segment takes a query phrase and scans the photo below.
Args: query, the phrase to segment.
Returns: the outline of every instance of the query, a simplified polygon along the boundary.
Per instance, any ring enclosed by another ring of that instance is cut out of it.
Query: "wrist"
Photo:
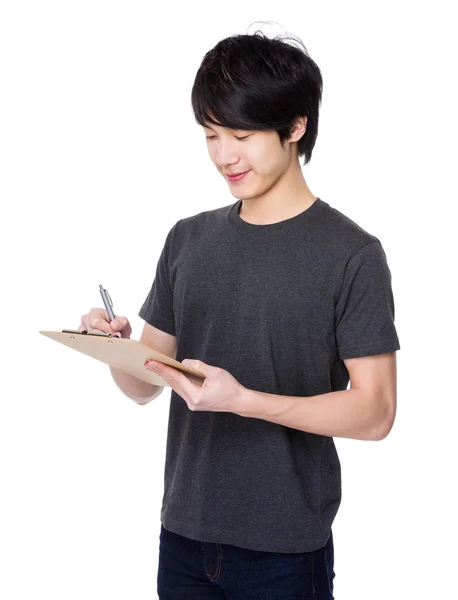
[[[247,417],[252,416],[253,395],[256,393],[254,390],[249,389],[242,386],[239,394],[236,408],[233,412],[238,415],[243,417]]]

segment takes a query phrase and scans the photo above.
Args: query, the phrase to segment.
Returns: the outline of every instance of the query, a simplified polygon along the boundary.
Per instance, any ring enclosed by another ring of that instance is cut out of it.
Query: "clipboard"
[[[112,334],[82,332],[73,330],[51,331],[40,330],[39,333],[51,339],[113,367],[130,374],[143,381],[163,387],[171,387],[166,381],[157,374],[145,368],[144,363],[148,360],[156,360],[171,366],[183,373],[193,384],[201,387],[205,379],[204,375],[198,371],[185,366],[181,363],[158,351],[135,340],[110,335]]]

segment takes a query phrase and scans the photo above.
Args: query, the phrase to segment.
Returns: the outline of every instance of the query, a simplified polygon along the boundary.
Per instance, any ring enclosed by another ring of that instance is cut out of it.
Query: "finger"
[[[110,322],[110,327],[115,331],[119,331],[123,329],[127,326],[128,321],[126,317],[123,317],[115,315],[115,319]]]
[[[102,331],[97,329],[90,329],[82,324],[81,323],[77,330],[80,332],[86,331],[88,333],[104,333],[104,334],[106,333]]]
[[[96,320],[97,319],[93,319],[91,325],[91,322],[89,314],[85,315],[84,314],[81,318],[82,321],[79,327],[78,326],[78,331],[86,331],[89,333],[94,333],[92,332],[101,333],[106,333],[108,332],[98,327],[94,327],[93,325]],[[109,334],[111,332],[109,331],[108,331]]]
[[[154,372],[163,378],[172,388],[178,394],[188,403],[195,398],[196,393],[200,393],[200,388],[189,381],[185,375],[173,367],[154,361],[146,361],[145,367]]]
[[[89,323],[90,327],[90,331],[92,332],[94,331],[104,333],[112,333],[112,331],[108,322],[102,318],[97,316],[96,316],[91,319]]]
[[[186,359],[182,361],[182,364],[199,372],[207,377],[215,376],[221,372],[221,368],[204,363],[203,361],[190,359]]]
[[[81,324],[79,330],[84,330],[89,331],[90,328],[89,323],[89,316],[90,315],[86,314],[81,317]]]
[[[117,326],[116,325],[120,328],[125,327],[127,324],[127,319],[124,317],[117,315],[115,315],[115,317],[111,322],[110,324],[113,326]]]

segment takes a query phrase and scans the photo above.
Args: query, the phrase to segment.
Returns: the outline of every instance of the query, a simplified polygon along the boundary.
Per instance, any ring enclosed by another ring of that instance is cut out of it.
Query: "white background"
[[[191,86],[203,55],[223,37],[245,32],[254,21],[271,20],[302,39],[323,73],[324,87],[319,133],[312,160],[303,170],[311,191],[381,239],[391,269],[401,350],[398,354],[398,417],[389,438],[379,443],[336,439],[343,470],[343,502],[334,526],[337,600],[396,600],[458,597],[454,582],[457,495],[455,491],[456,337],[456,235],[452,213],[456,208],[457,119],[456,48],[452,2],[250,2],[169,4],[93,0],[25,2],[3,2],[0,14],[1,285],[0,524],[0,596],[6,599],[155,599],[164,458],[170,390],[142,408],[119,392],[105,365],[40,336],[37,331],[79,327],[81,315],[100,303],[99,282],[111,293],[116,313],[129,317],[137,340],[144,322],[136,315],[149,290],[167,231],[178,219],[236,201],[208,158],[202,129],[194,122],[190,101]]]

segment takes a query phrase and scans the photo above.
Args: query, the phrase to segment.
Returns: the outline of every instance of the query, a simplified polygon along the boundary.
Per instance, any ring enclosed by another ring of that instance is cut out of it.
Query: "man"
[[[210,158],[227,183],[236,203],[179,220],[168,233],[152,286],[139,314],[146,322],[143,338],[156,347],[160,339],[168,341],[169,354],[207,377],[200,388],[174,368],[152,361],[145,366],[159,374],[172,388],[167,442],[158,581],[160,599],[190,598],[333,598],[333,547],[331,527],[341,500],[340,465],[332,437],[379,441],[388,435],[396,414],[396,352],[400,347],[395,327],[391,275],[380,241],[309,190],[298,159],[309,163],[317,135],[322,89],[321,71],[304,48],[257,33],[226,38],[205,55],[194,82],[191,99],[196,119],[204,130]]]

